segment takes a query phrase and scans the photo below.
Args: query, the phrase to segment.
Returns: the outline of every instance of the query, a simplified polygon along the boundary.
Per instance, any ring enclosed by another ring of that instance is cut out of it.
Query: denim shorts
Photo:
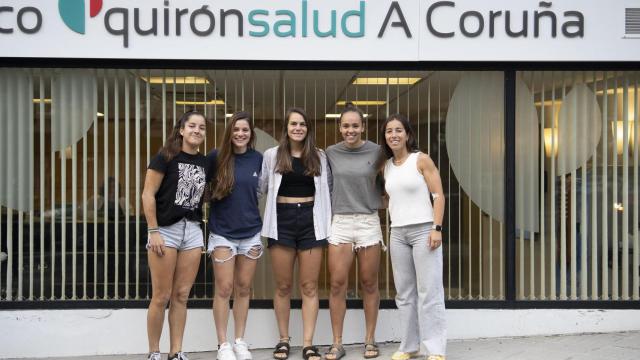
[[[174,248],[180,251],[188,250],[196,248],[203,248],[204,246],[203,231],[199,222],[190,221],[184,218],[173,224],[168,226],[160,226],[159,231],[161,236],[164,241],[166,247]],[[147,241],[146,249],[149,249],[149,242]]]
[[[236,239],[229,239],[222,236],[211,233],[209,233],[208,241],[207,252],[211,257],[214,262],[219,263],[225,262],[237,255],[243,255],[248,258],[256,260],[261,257],[263,250],[260,233],[260,231],[250,238],[235,240]],[[221,259],[215,258],[212,254],[215,249],[221,247],[228,248],[231,250],[231,254],[227,259]],[[251,255],[251,249],[258,249],[258,255]]]
[[[347,244],[351,244],[354,251],[357,251],[358,249],[380,244],[382,249],[387,250],[383,240],[378,212],[368,214],[334,214],[332,221],[331,236],[328,242],[333,245]]]
[[[314,202],[307,202],[305,203],[277,203],[276,207],[277,211],[277,223],[278,239],[268,238],[268,247],[275,245],[279,245],[296,249],[297,250],[307,250],[316,247],[326,247],[328,243],[326,239],[316,239],[313,215],[313,210]]]

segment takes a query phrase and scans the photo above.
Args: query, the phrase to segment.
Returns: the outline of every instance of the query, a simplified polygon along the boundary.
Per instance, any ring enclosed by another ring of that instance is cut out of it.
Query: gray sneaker
[[[189,360],[185,353],[181,351],[180,351],[174,355],[174,356],[167,360]]]
[[[149,354],[147,360],[161,360],[161,354],[158,352],[154,352]]]

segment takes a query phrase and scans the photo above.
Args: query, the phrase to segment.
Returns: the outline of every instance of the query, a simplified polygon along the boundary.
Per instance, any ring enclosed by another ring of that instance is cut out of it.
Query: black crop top
[[[313,176],[304,175],[305,169],[301,159],[300,158],[292,157],[292,162],[293,172],[283,173],[281,184],[278,191],[278,196],[295,197],[312,197],[315,193],[315,185]]]

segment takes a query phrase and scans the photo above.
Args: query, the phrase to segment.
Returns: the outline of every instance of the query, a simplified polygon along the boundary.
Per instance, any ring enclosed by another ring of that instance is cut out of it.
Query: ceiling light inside
[[[562,105],[562,100],[558,99],[554,100],[545,100],[544,102],[544,106],[558,106]],[[540,101],[534,102],[535,106],[541,106],[543,103]]]
[[[206,84],[210,84],[209,80],[204,77],[191,76],[175,77],[171,77],[153,76],[148,78],[146,77],[142,77],[142,81],[148,82],[152,84],[180,84],[191,85]]]
[[[40,104],[42,102],[44,102],[46,104],[51,104],[52,100],[50,99],[45,99],[36,98],[32,99],[33,103],[38,104]]]
[[[391,78],[383,77],[378,78],[372,77],[371,78],[363,77],[362,78],[358,77],[351,83],[354,85],[414,85],[423,78],[417,77]]]
[[[342,114],[327,114],[326,113],[325,118],[330,119],[339,119],[341,115]],[[363,114],[363,117],[366,118],[370,117],[370,115],[368,114]]]
[[[190,101],[178,100],[174,103],[176,103],[176,105],[223,105],[225,104],[223,100],[219,100],[199,101]]]
[[[623,96],[624,92],[624,87],[620,87],[616,89],[612,88],[607,89],[607,94],[610,95],[614,95],[615,92],[619,95],[617,96]],[[636,90],[632,87],[628,87],[627,90],[628,95],[632,97]],[[602,95],[605,91],[602,89],[596,92],[598,95]]]
[[[381,106],[386,104],[386,101],[378,100],[351,100],[353,101],[348,101],[350,103],[353,105],[358,106]],[[336,104],[338,106],[346,106],[347,101],[338,101]]]

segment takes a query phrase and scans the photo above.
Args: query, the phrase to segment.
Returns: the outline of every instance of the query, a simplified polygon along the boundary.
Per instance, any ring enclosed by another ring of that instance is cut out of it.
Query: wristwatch
[[[442,225],[436,225],[435,223],[432,227],[432,230],[434,230],[438,232],[442,232]]]

